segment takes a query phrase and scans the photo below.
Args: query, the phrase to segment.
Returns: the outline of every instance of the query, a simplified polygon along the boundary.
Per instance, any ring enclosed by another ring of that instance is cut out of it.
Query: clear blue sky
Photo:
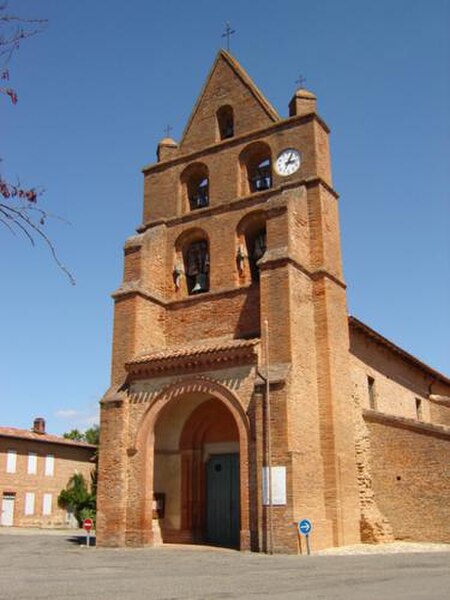
[[[317,94],[320,115],[330,124],[334,185],[340,195],[341,233],[350,312],[439,371],[450,372],[450,36],[450,2],[446,0],[318,0],[314,3],[298,0],[245,2],[204,0],[154,2],[146,0],[71,1],[10,0],[10,12],[49,19],[45,33],[24,43],[11,64],[11,82],[19,91],[19,103],[14,107],[4,99],[0,105],[2,173],[12,178],[19,176],[23,184],[44,186],[46,193],[42,200],[48,210],[70,220],[71,225],[55,222],[47,227],[60,255],[78,280],[73,288],[55,266],[44,246],[34,247],[0,229],[2,252],[0,424],[28,428],[34,416],[45,416],[50,431],[58,433],[76,426],[85,428],[97,419],[99,399],[109,385],[113,305],[109,294],[121,284],[123,244],[141,222],[142,166],[154,160],[156,147],[168,122],[174,127],[172,135],[178,139],[220,45],[225,19],[236,29],[231,51],[283,116],[300,72],[307,78],[306,86]]]

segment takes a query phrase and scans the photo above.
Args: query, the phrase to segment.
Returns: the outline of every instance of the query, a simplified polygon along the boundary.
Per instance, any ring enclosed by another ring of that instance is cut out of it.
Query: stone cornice
[[[187,223],[227,212],[261,205],[269,202],[275,196],[282,194],[282,192],[302,187],[310,188],[318,186],[322,187],[334,197],[338,199],[339,195],[326,181],[319,177],[308,177],[301,180],[290,182],[285,182],[280,185],[267,190],[243,196],[225,203],[196,210],[185,214],[167,218],[163,218],[140,225],[137,229],[137,233],[142,233],[151,228],[163,225],[167,227],[172,227],[183,223]],[[273,209],[278,208],[280,211],[286,208],[286,204],[278,204]]]
[[[434,394],[430,394],[429,397],[429,401],[439,405],[448,406],[450,407],[450,396],[446,396]]]
[[[297,125],[314,121],[318,123],[328,133],[331,131],[323,119],[315,112],[312,112],[305,115],[296,115],[281,121],[278,121],[262,129],[258,129],[235,137],[220,141],[203,149],[185,153],[173,158],[157,163],[153,163],[145,166],[140,170],[145,174],[160,171],[177,164],[189,161],[195,161],[200,157],[215,153],[229,147],[238,146],[246,142],[250,142],[273,133],[284,129],[288,129]]]
[[[363,409],[362,413],[365,420],[369,422],[373,422],[397,428],[410,430],[419,433],[445,439],[450,439],[450,427],[428,423],[409,418],[399,416],[391,415],[370,409]]]
[[[287,254],[287,247],[283,248],[277,248],[266,252],[266,254],[260,260],[258,264],[261,270],[268,270],[289,264],[314,281],[324,278],[327,278],[344,289],[347,287],[345,283],[335,275],[327,270],[324,266],[313,270],[309,270]]]
[[[272,385],[285,383],[291,370],[291,363],[277,363],[269,365],[269,383]],[[258,371],[257,376],[255,380],[255,387],[260,387],[265,385],[267,376],[265,368],[261,367]]]
[[[190,305],[202,303],[206,300],[217,300],[223,298],[236,296],[249,291],[256,285],[253,283],[237,287],[230,287],[213,290],[200,294],[166,300],[146,289],[139,280],[124,283],[124,284],[110,295],[115,300],[120,300],[126,297],[133,296],[139,296],[169,310],[175,310]],[[346,289],[346,284],[333,274],[328,271],[323,267],[313,270],[309,270],[300,264],[287,254],[287,248],[283,247],[268,251],[264,257],[259,262],[259,266],[261,270],[269,270],[287,265],[290,265],[312,280],[316,281],[322,278],[326,278],[333,282],[344,289]]]
[[[282,188],[278,187],[268,190],[254,193],[250,195],[244,196],[226,203],[200,209],[181,215],[164,219],[160,219],[143,224],[138,227],[137,231],[141,233],[156,226],[164,225],[167,227],[172,227],[183,223],[187,223],[231,211],[239,210],[246,207],[256,206],[270,202],[271,198],[282,191]]]
[[[245,286],[228,288],[224,288],[196,295],[188,296],[178,299],[165,300],[149,291],[138,281],[132,281],[125,284],[111,294],[112,298],[116,300],[129,296],[138,295],[143,298],[151,301],[160,306],[170,309],[182,308],[183,306],[202,302],[206,299],[217,299],[225,297],[230,297],[243,293],[253,287],[253,283]]]
[[[114,291],[111,296],[114,300],[118,300],[128,296],[138,295],[145,299],[149,300],[160,306],[165,307],[168,303],[160,297],[148,291],[142,284],[139,280],[122,283],[121,287]]]

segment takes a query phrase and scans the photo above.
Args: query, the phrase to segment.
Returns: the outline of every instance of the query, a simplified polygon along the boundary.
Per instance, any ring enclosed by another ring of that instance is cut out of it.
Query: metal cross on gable
[[[227,51],[230,51],[230,36],[237,32],[235,30],[231,28],[230,22],[226,22],[225,27],[225,32],[221,35],[222,38],[226,37],[227,39]]]
[[[298,79],[294,82],[299,86],[300,89],[304,89],[304,84],[307,80],[303,75],[299,75]]]
[[[164,132],[166,137],[170,137],[170,133],[173,129],[173,127],[172,126],[168,124],[164,129]]]

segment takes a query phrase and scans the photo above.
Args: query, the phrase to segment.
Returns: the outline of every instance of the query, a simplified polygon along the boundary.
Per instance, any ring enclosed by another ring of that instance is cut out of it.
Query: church
[[[98,493],[97,542],[99,546],[141,546],[168,543],[208,544],[258,552],[293,553],[306,551],[297,527],[302,518],[311,521],[310,541],[313,549],[367,542],[376,543],[399,539],[450,542],[450,380],[348,313],[341,257],[337,191],[332,186],[328,126],[318,113],[314,94],[300,87],[289,101],[287,118],[281,117],[230,52],[220,49],[179,142],[166,136],[157,147],[157,162],[144,167],[143,223],[124,244],[124,276],[113,296],[115,305],[111,386],[102,399]]]

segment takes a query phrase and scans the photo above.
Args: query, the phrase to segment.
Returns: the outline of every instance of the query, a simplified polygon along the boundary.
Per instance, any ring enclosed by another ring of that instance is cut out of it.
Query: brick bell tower
[[[208,543],[258,551],[297,552],[296,522],[307,517],[313,524],[311,541],[315,549],[358,542],[360,521],[349,372],[346,292],[341,263],[337,194],[332,187],[327,126],[316,112],[316,96],[300,88],[289,103],[289,118],[281,118],[230,53],[220,50],[179,143],[167,137],[158,144],[156,163],[145,167],[143,223],[126,243],[123,285],[113,294],[115,304],[112,385],[102,400],[97,533],[100,546],[148,545],[166,542]]]

